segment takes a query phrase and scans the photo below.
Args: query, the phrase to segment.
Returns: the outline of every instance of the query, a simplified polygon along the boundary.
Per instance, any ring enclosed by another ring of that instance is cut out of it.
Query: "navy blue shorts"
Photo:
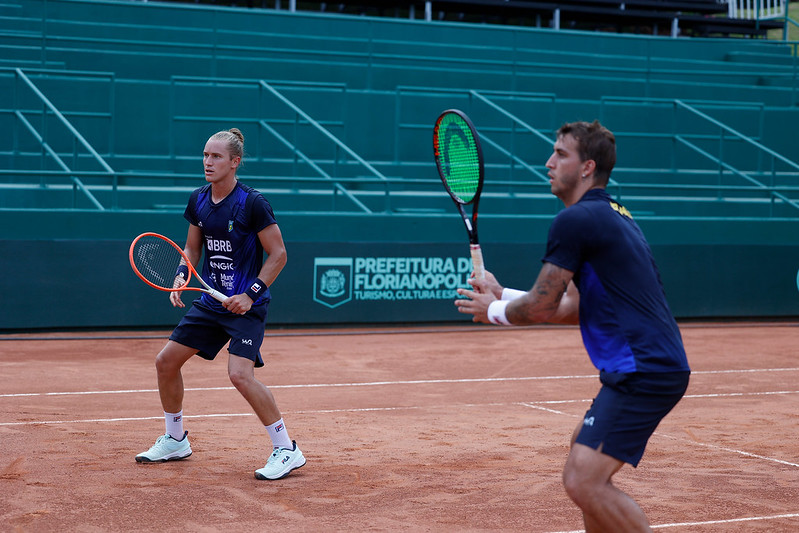
[[[627,374],[600,372],[600,380],[603,385],[584,417],[583,425],[575,442],[597,449],[601,448],[601,452],[636,467],[643,455],[648,440],[660,422],[682,398],[688,386],[690,372],[656,373],[631,373]]]
[[[228,351],[232,354],[254,361],[256,368],[264,366],[260,351],[264,337],[267,312],[267,304],[253,306],[245,315],[238,315],[227,312],[221,313],[199,304],[196,300],[169,337],[172,341],[198,350],[197,355],[208,360],[213,360],[222,348],[230,341]]]

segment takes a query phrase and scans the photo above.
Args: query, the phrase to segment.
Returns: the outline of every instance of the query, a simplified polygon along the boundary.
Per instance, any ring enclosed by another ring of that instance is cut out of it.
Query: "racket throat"
[[[469,239],[471,245],[478,245],[478,237],[476,223],[469,219],[468,217],[464,216],[463,219],[466,228]]]

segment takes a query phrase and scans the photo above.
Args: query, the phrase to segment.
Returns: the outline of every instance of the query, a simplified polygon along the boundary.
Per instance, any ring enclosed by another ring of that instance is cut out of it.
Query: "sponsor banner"
[[[358,256],[345,257],[314,257],[314,301],[331,308],[351,302],[378,301],[452,300],[458,297],[457,288],[467,286],[467,280],[473,268],[469,257],[437,256]]]
[[[469,273],[468,245],[459,243],[287,242],[289,261],[273,285],[267,329],[283,325],[469,322],[471,318],[458,312],[453,304],[457,287],[464,285]],[[130,241],[50,240],[0,241],[0,257],[10,257],[14,261],[0,261],[0,291],[13,305],[0,308],[0,330],[28,330],[38,328],[107,327],[174,327],[187,310],[170,305],[167,293],[150,288],[132,273],[127,257]],[[679,318],[726,317],[799,317],[799,247],[792,245],[737,245],[671,244],[652,246],[672,311]],[[482,245],[487,267],[505,286],[528,290],[539,272],[545,244],[488,243]],[[108,296],[108,287],[114,287],[121,304],[99,308],[91,304]],[[52,297],[62,292],[63,279],[73,279],[82,289],[68,297]],[[20,282],[21,276],[42,281],[31,286]],[[47,273],[57,264],[61,275],[53,277]],[[185,292],[182,299],[188,304],[196,295]],[[228,255],[222,249],[213,256]],[[46,255],[51,261],[40,261]]]
[[[454,302],[459,287],[466,287],[471,268],[468,245],[456,243],[309,243],[288,243],[290,260],[274,287],[269,313],[273,323],[309,324],[338,323],[424,323],[469,321],[470,317],[457,312]],[[793,297],[799,287],[799,249],[785,246],[719,246],[657,245],[653,248],[672,311],[678,317],[729,316],[772,316],[795,313],[799,307],[799,298]],[[485,243],[483,249],[487,267],[505,286],[526,290],[530,288],[539,272],[545,248],[543,243],[521,244],[499,244]],[[748,267],[753,249],[758,257],[771,257],[769,264],[773,274],[763,281],[761,290],[781,291],[782,299],[761,303],[760,290],[747,287],[746,297],[732,297],[743,289],[736,284],[740,273]],[[738,269],[723,275],[716,269],[704,270],[705,265],[725,263],[721,258],[733,260]],[[697,286],[705,287],[715,297],[696,300]],[[736,291],[728,292],[731,286],[737,287]]]
[[[337,323],[451,321],[467,320],[465,316],[457,312],[453,302],[458,298],[457,288],[469,286],[467,282],[472,270],[468,244],[436,243],[288,243],[289,262],[272,288],[273,299],[269,310],[270,320],[291,323]]]

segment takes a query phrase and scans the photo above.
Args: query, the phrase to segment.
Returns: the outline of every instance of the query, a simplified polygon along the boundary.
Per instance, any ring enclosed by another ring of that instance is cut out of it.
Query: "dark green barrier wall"
[[[796,151],[792,126],[799,114],[786,71],[761,65],[743,67],[726,61],[728,54],[774,52],[772,44],[750,40],[668,39],[476,25],[342,17],[183,5],[57,0],[27,0],[20,5],[31,30],[7,35],[7,52],[63,63],[66,70],[99,70],[114,74],[37,75],[34,81],[117,171],[198,172],[200,148],[212,131],[242,121],[256,172],[262,150],[276,176],[277,143],[251,129],[258,101],[226,86],[225,120],[205,115],[223,90],[206,88],[171,92],[171,75],[348,82],[346,96],[290,95],[315,118],[340,124],[330,128],[361,155],[372,161],[425,162],[417,177],[435,177],[429,151],[429,128],[437,112],[458,102],[448,96],[395,99],[397,85],[556,92],[558,104],[519,102],[520,114],[539,127],[553,129],[566,120],[603,118],[619,135],[620,164],[628,170],[655,166],[651,179],[665,180],[656,170],[671,168],[670,153],[638,133],[642,123],[653,133],[671,131],[670,111],[617,105],[600,108],[603,95],[745,101],[766,106],[763,112],[724,107],[705,111],[784,155]],[[170,307],[165,296],[137,281],[127,262],[127,246],[138,233],[153,229],[181,241],[187,232],[181,213],[188,191],[176,200],[143,188],[120,199],[122,211],[68,211],[70,190],[51,202],[55,188],[40,187],[23,192],[9,186],[0,196],[0,330],[88,327],[171,327],[183,313]],[[337,215],[298,212],[311,209],[311,195],[274,205],[289,248],[289,264],[274,287],[273,324],[317,324],[359,322],[448,322],[462,319],[451,304],[453,285],[463,281],[467,250],[463,226],[442,192],[440,215],[387,214]],[[688,201],[673,197],[666,215],[702,215],[704,219],[638,217],[638,213],[664,215],[648,198],[633,198],[629,205],[651,242],[674,313],[683,318],[799,316],[797,285],[799,219],[766,219],[768,203]],[[480,227],[487,264],[507,285],[528,288],[537,273],[549,222],[558,208],[514,211],[546,213],[539,216],[513,216],[505,202],[484,199]],[[20,135],[15,113],[0,117],[6,147],[15,147],[10,169],[41,168],[41,145],[32,135]],[[423,136],[414,127],[399,131],[398,152],[379,135],[361,135],[362,131],[378,131],[399,103],[403,105],[402,121],[426,125]],[[40,101],[19,85],[15,71],[0,72],[0,91],[15,95],[20,109],[40,109]],[[48,144],[66,155],[74,151],[73,138],[51,118],[46,125]],[[705,168],[693,149],[678,153],[681,168]],[[529,155],[531,163],[542,165],[552,149],[544,142]],[[747,151],[730,149],[726,155],[738,165],[756,160]],[[122,185],[164,185],[161,179],[124,178]],[[304,139],[302,149],[315,155],[330,145]],[[697,75],[672,72],[674,65],[699,69]],[[74,167],[96,169],[95,162],[84,156]],[[574,84],[573,73],[588,75],[589,84]],[[80,194],[76,207],[92,208]],[[96,192],[110,208],[107,193]],[[385,164],[389,176],[400,173]]]
[[[427,323],[465,320],[452,306],[453,289],[464,282],[468,272],[468,250],[458,216],[426,217],[373,216],[365,226],[361,217],[342,217],[319,226],[319,219],[288,216],[280,221],[289,249],[289,263],[275,285],[269,321],[274,325],[409,322]],[[0,240],[0,290],[4,304],[0,309],[0,329],[172,327],[183,313],[170,307],[166,295],[146,286],[133,275],[126,256],[131,238],[143,230],[154,229],[180,238],[186,227],[179,214],[172,213],[123,222],[126,228],[99,221],[100,216],[72,217],[75,225],[59,224],[55,233],[73,233],[76,238],[38,240],[24,237],[24,219],[19,219],[22,240]],[[774,317],[799,315],[797,287],[799,249],[793,241],[799,221],[671,221],[639,221],[650,239],[674,314],[682,318],[723,317]],[[486,264],[506,285],[528,289],[539,270],[549,218],[488,218],[481,220]],[[104,240],[81,238],[81,232],[118,234],[116,238]],[[420,234],[430,239],[419,243]],[[39,213],[45,222],[49,215]]]

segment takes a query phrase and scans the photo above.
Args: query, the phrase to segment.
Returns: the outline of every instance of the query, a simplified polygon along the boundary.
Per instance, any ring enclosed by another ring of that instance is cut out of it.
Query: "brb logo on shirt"
[[[206,242],[208,251],[213,252],[232,252],[232,246],[231,241],[228,240],[214,239],[210,237],[206,237]]]

